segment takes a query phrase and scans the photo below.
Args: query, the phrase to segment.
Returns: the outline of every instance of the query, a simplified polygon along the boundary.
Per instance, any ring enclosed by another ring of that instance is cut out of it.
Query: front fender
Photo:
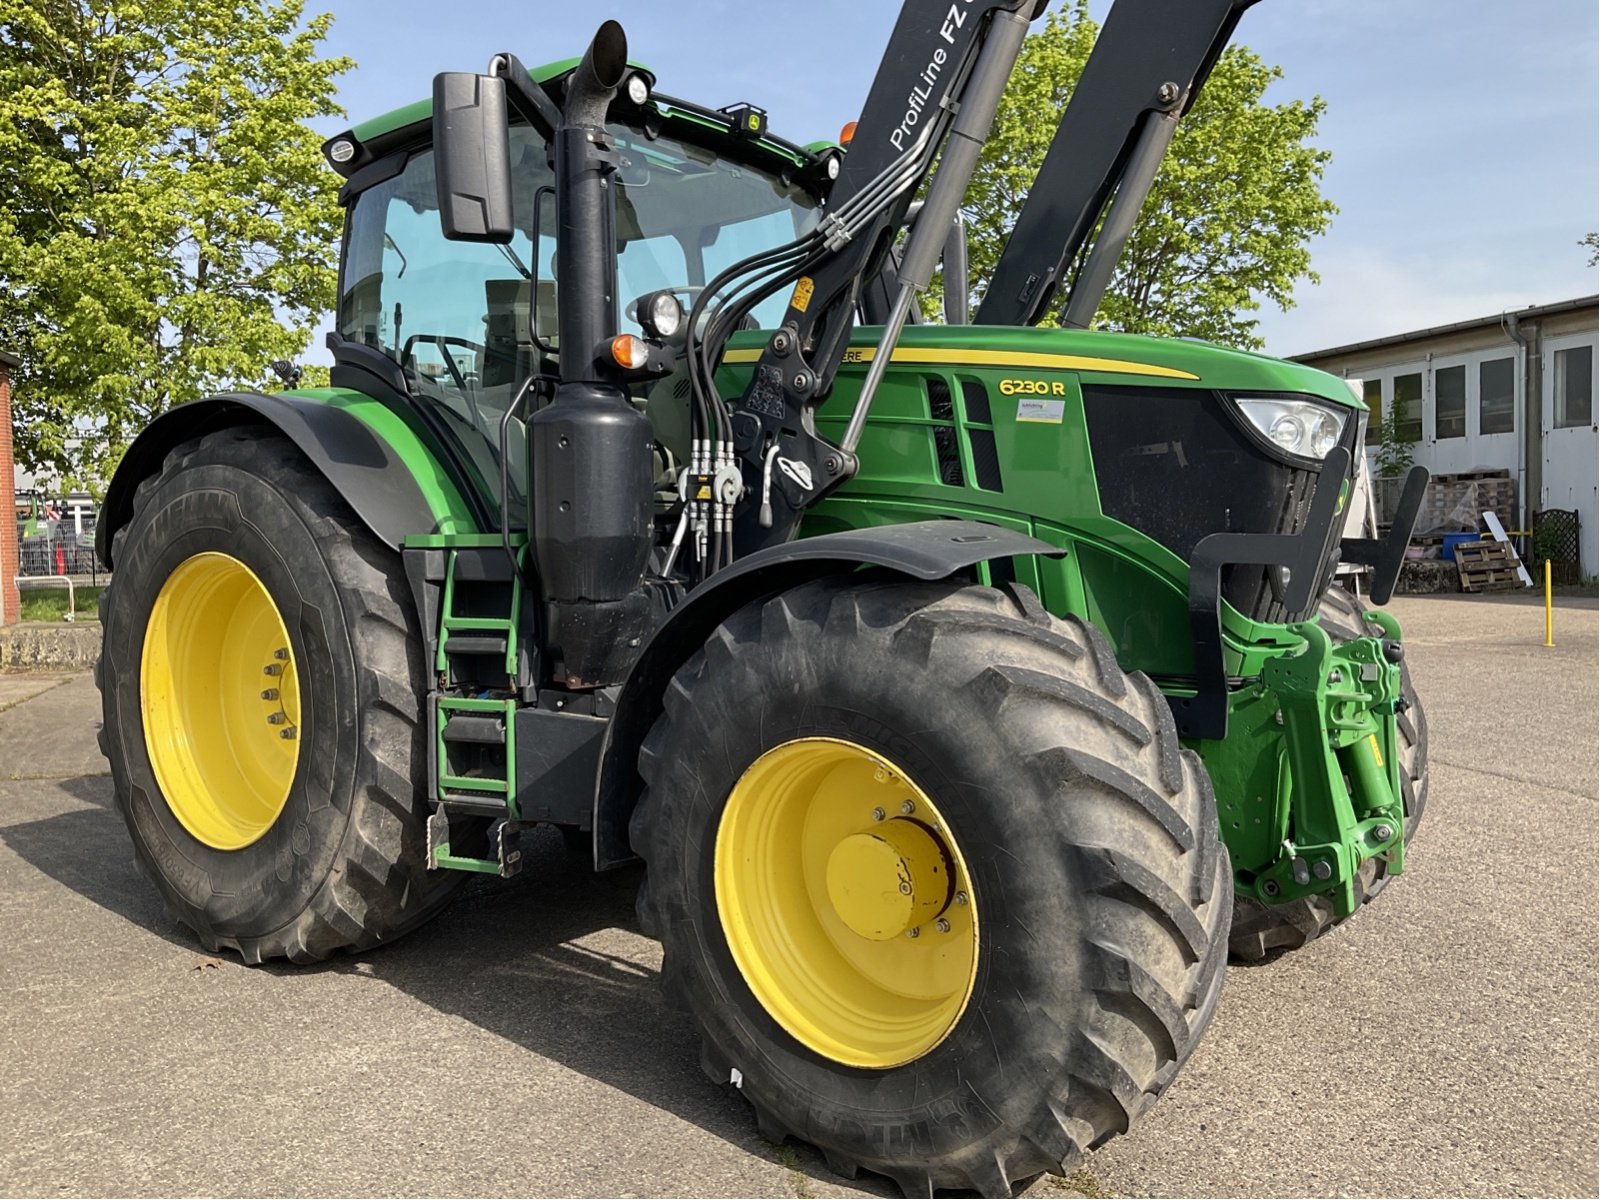
[[[1025,555],[1062,556],[1062,548],[1003,528],[970,521],[935,520],[841,531],[769,547],[740,560],[699,587],[677,607],[644,647],[617,695],[615,711],[603,737],[594,804],[594,849],[596,870],[607,870],[633,861],[626,828],[643,786],[636,767],[639,746],[662,712],[662,699],[668,682],[725,618],[747,604],[828,575],[848,573],[864,566],[884,567],[916,580],[944,579],[984,561]]]
[[[179,444],[219,429],[264,421],[290,439],[331,483],[370,530],[386,544],[398,549],[408,535],[475,531],[466,502],[420,439],[396,414],[368,396],[342,389],[320,389],[271,395],[253,392],[226,393],[181,405],[153,421],[132,443],[113,476],[96,530],[96,552],[110,569],[114,535],[132,516],[134,495],[140,482],[159,472],[167,455]]]

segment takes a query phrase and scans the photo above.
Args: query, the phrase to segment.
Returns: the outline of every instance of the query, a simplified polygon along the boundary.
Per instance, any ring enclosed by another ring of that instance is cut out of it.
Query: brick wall
[[[19,551],[14,497],[15,487],[10,396],[10,370],[18,363],[14,357],[0,350],[0,627],[18,622],[20,606],[15,580],[19,572]]]

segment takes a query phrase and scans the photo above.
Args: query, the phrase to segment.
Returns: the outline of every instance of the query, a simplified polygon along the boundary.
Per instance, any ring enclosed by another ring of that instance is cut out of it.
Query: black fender
[[[396,450],[353,415],[337,407],[300,396],[234,391],[186,403],[157,418],[133,441],[113,475],[96,528],[96,553],[108,569],[112,567],[113,534],[131,519],[134,495],[140,482],[159,472],[167,455],[182,442],[223,428],[265,421],[291,440],[336,488],[370,530],[386,544],[398,549],[408,535],[436,532],[437,518],[411,472]]]
[[[749,603],[828,575],[848,573],[864,566],[886,568],[913,579],[928,581],[947,578],[987,560],[1029,555],[1060,557],[1065,551],[1040,540],[996,526],[961,520],[934,520],[837,532],[769,547],[740,560],[693,591],[652,635],[622,685],[603,739],[597,775],[593,817],[595,869],[608,870],[633,861],[627,826],[644,784],[636,771],[639,747],[663,710],[662,699],[668,682],[725,618]]]

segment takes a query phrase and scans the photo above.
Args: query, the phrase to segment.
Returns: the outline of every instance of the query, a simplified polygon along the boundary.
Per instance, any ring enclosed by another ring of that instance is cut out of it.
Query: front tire
[[[1237,895],[1229,950],[1235,961],[1259,962],[1274,954],[1299,949],[1350,918],[1338,918],[1329,897],[1313,895],[1278,905],[1267,905],[1251,897]],[[1397,741],[1405,822],[1403,836],[1408,850],[1424,813],[1429,789],[1427,717],[1414,688],[1407,663],[1400,663],[1403,710],[1397,714]],[[1335,645],[1344,644],[1374,632],[1365,619],[1367,607],[1359,597],[1337,584],[1326,591],[1318,608],[1318,621]],[[1377,897],[1391,880],[1386,861],[1371,859],[1363,863],[1356,879],[1359,902],[1356,913]]]
[[[104,649],[97,672],[104,708],[102,747],[112,768],[116,806],[130,828],[138,867],[156,882],[171,916],[193,930],[206,949],[234,948],[250,964],[281,956],[303,963],[389,941],[438,912],[460,881],[457,873],[426,871],[426,757],[421,709],[427,686],[420,634],[396,555],[367,532],[331,485],[284,439],[261,427],[240,427],[184,444],[168,455],[160,474],[139,484],[130,521],[115,538],[116,573],[102,600]]]
[[[1088,625],[1051,618],[1027,590],[841,579],[810,584],[741,610],[722,625],[674,678],[639,762],[648,787],[631,823],[634,848],[649,865],[640,918],[664,944],[664,986],[698,1021],[709,1075],[742,1088],[766,1137],[813,1142],[842,1175],[866,1168],[894,1178],[908,1196],[953,1187],[1007,1195],[1014,1181],[1071,1168],[1084,1152],[1126,1129],[1168,1086],[1208,1025],[1222,982],[1233,887],[1208,780],[1196,756],[1180,749],[1165,700],[1143,675],[1124,676],[1106,642]]]

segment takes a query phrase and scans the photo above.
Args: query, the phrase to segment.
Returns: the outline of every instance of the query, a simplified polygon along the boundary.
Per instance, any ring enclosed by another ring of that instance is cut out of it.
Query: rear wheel
[[[1298,949],[1349,918],[1336,917],[1330,898],[1315,895],[1280,905],[1266,905],[1250,897],[1236,897],[1230,948],[1233,959],[1258,962],[1273,953]],[[1428,793],[1428,729],[1425,713],[1413,687],[1407,664],[1401,663],[1402,709],[1397,716],[1397,739],[1400,763],[1400,779],[1405,816],[1404,841],[1410,846],[1422,817]],[[1366,605],[1358,596],[1337,585],[1325,592],[1317,612],[1321,626],[1336,645],[1378,632],[1365,621]],[[1356,880],[1359,908],[1372,901],[1390,882],[1387,863],[1374,859],[1363,864]]]
[[[1071,1167],[1084,1151],[1125,1130],[1168,1086],[1209,1022],[1223,977],[1232,882],[1208,781],[1197,757],[1180,749],[1165,701],[1144,676],[1124,676],[1104,639],[1083,624],[1052,619],[1030,593],[959,585],[835,580],[803,586],[730,617],[677,675],[639,761],[648,788],[632,820],[633,845],[649,866],[639,908],[645,928],[663,940],[665,986],[698,1020],[708,1074],[743,1090],[769,1139],[804,1138],[846,1176],[865,1168],[893,1177],[909,1196],[941,1187],[1008,1195],[1012,1182]]]
[[[159,475],[140,484],[130,521],[115,537],[116,575],[101,601],[105,643],[98,673],[104,708],[102,746],[112,767],[116,802],[131,832],[138,864],[157,884],[173,917],[193,929],[207,949],[234,948],[250,963],[279,956],[307,962],[392,939],[437,911],[460,881],[455,872],[427,872],[421,707],[427,687],[419,633],[396,555],[370,535],[324,478],[285,439],[253,426],[216,433],[173,450]]]

